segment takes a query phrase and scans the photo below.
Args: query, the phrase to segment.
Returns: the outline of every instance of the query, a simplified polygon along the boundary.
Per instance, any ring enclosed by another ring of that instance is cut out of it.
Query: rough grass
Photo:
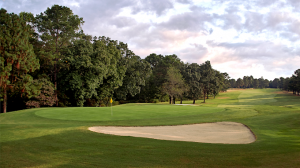
[[[110,118],[110,109],[98,108],[93,112],[92,108],[74,108],[70,111],[65,108],[32,109],[0,114],[0,140],[1,144],[0,155],[0,167],[273,167],[300,167],[300,97],[287,94],[275,94],[280,90],[270,89],[254,89],[252,90],[238,90],[220,94],[220,97],[230,97],[226,99],[208,99],[205,105],[200,99],[196,103],[201,106],[182,106],[133,104],[112,107],[123,109],[122,115],[114,112],[114,118]],[[216,121],[231,121],[243,123],[250,127],[257,137],[255,143],[238,145],[228,144],[216,144],[157,140],[144,138],[126,137],[95,133],[87,130],[88,126],[103,125],[122,125],[126,126],[135,125],[169,125],[199,123]],[[103,109],[102,117],[95,117],[94,113],[98,114],[98,109]],[[191,102],[186,100],[185,104]]]

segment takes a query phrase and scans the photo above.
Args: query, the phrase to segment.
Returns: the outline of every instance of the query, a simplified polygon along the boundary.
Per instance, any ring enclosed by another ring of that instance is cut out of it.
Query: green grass
[[[80,108],[76,107],[72,108],[58,108],[54,112],[52,108],[39,111],[38,110],[35,114],[39,116],[48,118],[57,119],[68,120],[91,121],[105,121],[128,120],[142,120],[147,119],[177,117],[195,115],[211,114],[212,113],[221,112],[225,110],[224,108],[212,107],[205,107],[181,106],[167,105],[145,104],[124,104],[122,105],[112,107],[114,108],[108,107],[90,107]]]
[[[44,108],[23,110],[4,114],[0,114],[0,140],[1,144],[0,157],[0,167],[105,167],[273,167],[300,167],[300,97],[288,94],[275,94],[279,90],[271,89],[247,89],[222,93],[214,99],[208,99],[205,104],[200,100],[196,100],[197,106],[178,106],[163,104],[128,104],[113,107],[113,116],[111,116],[110,108],[93,108],[89,107],[83,108]],[[90,126],[101,125],[136,126],[157,125],[172,125],[211,122],[230,121],[244,123],[255,133],[257,140],[250,144],[215,144],[158,140],[143,138],[118,136],[95,133],[86,129]],[[192,103],[192,101],[184,101],[183,103]]]

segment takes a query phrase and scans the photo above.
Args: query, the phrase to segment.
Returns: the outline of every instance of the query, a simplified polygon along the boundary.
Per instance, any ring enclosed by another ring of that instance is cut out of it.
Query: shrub
[[[41,90],[40,94],[31,98],[31,100],[27,101],[26,104],[29,108],[36,107],[34,108],[38,108],[41,106],[53,106],[57,100],[55,96],[54,86],[50,81],[45,78],[40,78],[42,79],[34,80],[33,79],[33,84],[41,84]]]
[[[115,105],[119,105],[120,104],[119,101],[113,101],[112,105],[114,106]]]
[[[40,103],[38,101],[34,101],[30,100],[31,101],[27,101],[26,104],[27,108],[39,108],[40,107]]]

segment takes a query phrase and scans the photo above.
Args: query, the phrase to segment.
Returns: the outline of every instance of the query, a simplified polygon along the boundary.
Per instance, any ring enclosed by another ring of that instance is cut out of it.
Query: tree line
[[[242,78],[238,78],[237,80],[233,79],[230,79],[229,81],[231,89],[232,88],[278,88],[282,90],[291,91],[294,93],[292,94],[300,94],[300,69],[297,69],[291,77],[289,77],[283,78],[285,77],[276,78],[273,80],[264,79],[263,77],[257,79],[252,76],[245,76]]]
[[[1,68],[0,77],[0,96],[3,112],[21,109],[34,107],[51,106],[104,106],[108,104],[109,99],[144,102],[167,101],[174,104],[176,99],[181,99],[189,98],[195,101],[201,97],[205,100],[210,95],[216,96],[220,91],[225,91],[229,86],[229,75],[213,69],[209,61],[199,65],[195,63],[184,63],[174,54],[165,56],[153,53],[142,59],[129,49],[127,44],[104,36],[96,37],[84,33],[81,27],[84,23],[83,18],[73,14],[71,9],[64,6],[54,5],[36,16],[30,13],[24,12],[17,14],[9,13],[4,9],[0,9],[0,64]]]

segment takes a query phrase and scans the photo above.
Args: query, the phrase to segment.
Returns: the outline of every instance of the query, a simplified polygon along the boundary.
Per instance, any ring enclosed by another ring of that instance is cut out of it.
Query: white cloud
[[[251,1],[229,0],[203,0],[199,1],[195,0],[191,1],[183,0],[168,0],[164,1],[156,0],[147,1],[137,0],[103,0],[99,1],[85,0],[65,0],[61,1],[55,0],[37,1],[29,0],[25,1],[19,0],[13,0],[9,1],[0,1],[0,6],[6,9],[10,12],[18,13],[22,11],[30,12],[38,14],[55,4],[67,6],[73,10],[73,13],[83,18],[85,22],[82,29],[88,34],[95,36],[107,36],[113,39],[128,43],[130,49],[143,58],[151,53],[162,54],[177,54],[181,60],[191,63],[196,62],[200,64],[207,60],[211,60],[212,66],[222,72],[228,72],[230,76],[237,78],[246,75],[251,75],[270,79],[282,76],[289,76],[300,67],[296,64],[300,62],[300,41],[298,40],[300,35],[300,13],[298,10],[300,6],[300,1],[296,0],[255,0]]]

